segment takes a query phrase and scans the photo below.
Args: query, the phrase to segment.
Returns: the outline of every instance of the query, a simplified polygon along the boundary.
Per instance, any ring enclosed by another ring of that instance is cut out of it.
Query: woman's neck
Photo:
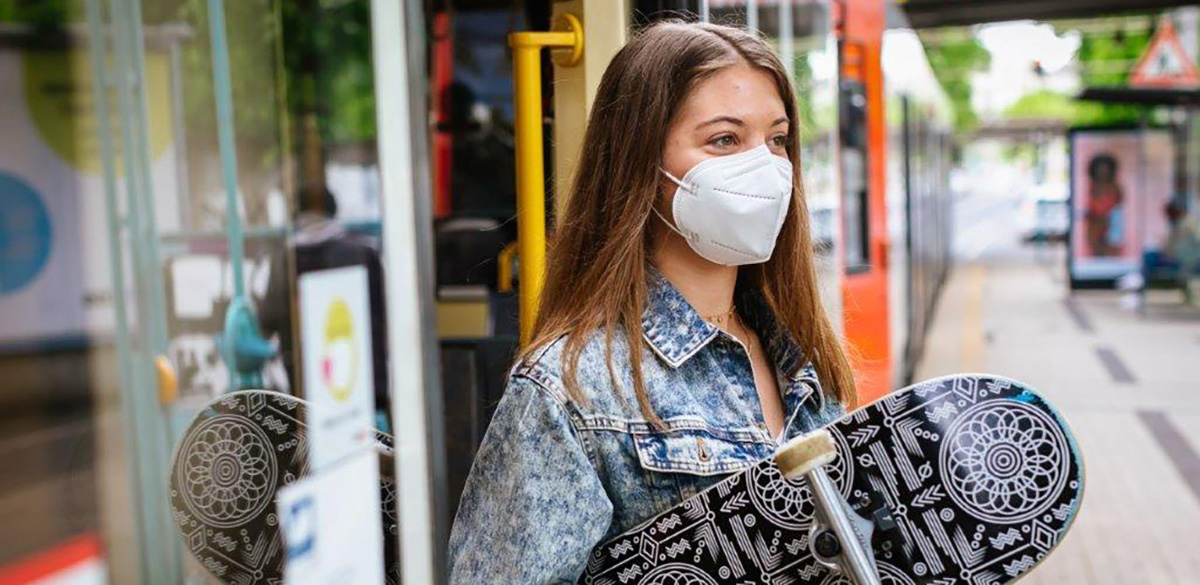
[[[732,307],[738,271],[737,266],[725,266],[708,261],[694,252],[683,239],[677,236],[663,234],[667,237],[660,237],[651,255],[651,261],[667,280],[671,282],[675,287],[702,317],[723,314]]]

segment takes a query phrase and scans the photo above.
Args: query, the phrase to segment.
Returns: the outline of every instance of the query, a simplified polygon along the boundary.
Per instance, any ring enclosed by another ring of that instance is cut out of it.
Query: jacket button
[[[710,458],[710,454],[707,448],[702,439],[697,438],[698,454],[699,460],[702,462],[707,462]]]

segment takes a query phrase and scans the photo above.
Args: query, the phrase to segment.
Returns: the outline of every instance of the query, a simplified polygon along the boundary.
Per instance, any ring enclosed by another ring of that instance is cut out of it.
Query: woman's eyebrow
[[[698,129],[714,124],[722,122],[727,122],[739,126],[745,126],[745,122],[738,118],[730,116],[717,116],[697,125],[695,128]]]
[[[731,116],[724,115],[722,116],[717,116],[699,124],[694,128],[700,129],[710,125],[725,122],[741,127],[746,125],[744,121],[739,118]],[[771,127],[790,122],[788,118],[785,116],[779,118],[772,122]]]

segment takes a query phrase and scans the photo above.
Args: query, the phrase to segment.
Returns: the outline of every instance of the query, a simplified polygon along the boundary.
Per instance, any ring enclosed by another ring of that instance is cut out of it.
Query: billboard
[[[1072,287],[1110,287],[1123,275],[1141,271],[1142,250],[1159,246],[1169,233],[1165,208],[1172,195],[1175,153],[1171,133],[1161,129],[1075,129],[1070,132],[1071,174],[1068,270]]]

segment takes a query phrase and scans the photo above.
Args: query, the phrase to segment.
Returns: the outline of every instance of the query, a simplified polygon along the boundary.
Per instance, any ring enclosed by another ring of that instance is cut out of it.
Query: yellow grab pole
[[[581,23],[575,16],[566,13],[559,21],[560,32],[522,32],[510,34],[509,43],[513,51],[513,65],[515,108],[515,142],[520,291],[519,296],[520,341],[522,346],[527,345],[531,338],[545,271],[546,241],[545,193],[540,53],[541,48],[572,50],[555,61],[562,66],[572,66],[580,60],[583,49],[583,31]]]
[[[512,292],[513,288],[512,266],[517,250],[517,242],[511,242],[503,248],[498,257],[498,283],[497,288],[498,292],[507,293]]]

